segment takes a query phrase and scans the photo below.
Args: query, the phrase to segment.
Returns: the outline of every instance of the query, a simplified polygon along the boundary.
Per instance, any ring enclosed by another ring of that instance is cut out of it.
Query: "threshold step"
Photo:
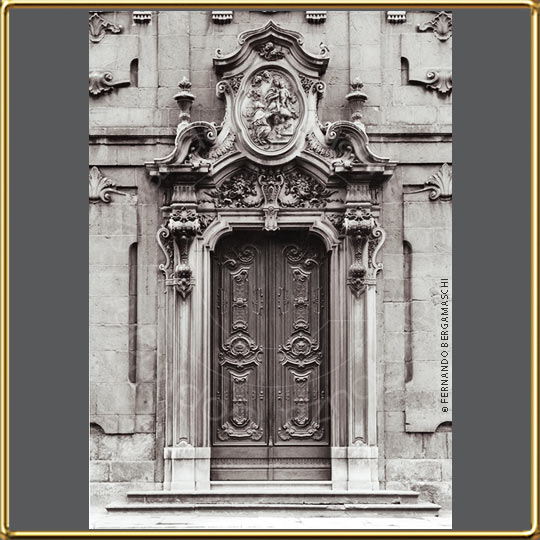
[[[315,517],[334,516],[339,513],[350,515],[374,516],[383,515],[416,517],[425,516],[438,516],[441,506],[430,503],[404,504],[290,504],[278,503],[274,504],[246,503],[240,504],[234,503],[203,504],[169,503],[141,503],[117,504],[108,506],[107,511],[112,513],[137,512],[147,513],[152,512],[162,514],[166,513],[195,512],[207,514],[232,515],[236,516],[249,514],[258,515],[265,514],[290,516],[295,514],[305,517]]]
[[[251,503],[262,504],[332,504],[398,504],[417,503],[419,494],[413,491],[334,491],[327,489],[317,490],[309,490],[289,487],[260,489],[254,487],[250,489],[246,487],[243,491],[237,490],[221,491],[217,490],[205,491],[162,491],[134,492],[128,493],[128,503],[155,504],[184,504],[193,505],[226,504],[247,505]]]
[[[229,491],[238,490],[244,492],[252,492],[259,489],[263,490],[272,489],[291,489],[300,491],[323,490],[321,489],[331,490],[332,486],[332,481],[283,481],[276,480],[272,481],[210,481],[210,487],[212,491]]]

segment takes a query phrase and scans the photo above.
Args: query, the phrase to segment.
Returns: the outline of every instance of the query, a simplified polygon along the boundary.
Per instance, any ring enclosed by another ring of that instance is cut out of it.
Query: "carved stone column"
[[[349,440],[347,448],[339,449],[340,459],[335,462],[337,466],[342,459],[346,459],[346,488],[351,489],[378,489],[377,403],[376,308],[376,275],[382,268],[382,264],[377,261],[377,255],[385,239],[385,234],[378,221],[379,207],[377,200],[377,192],[367,184],[352,185],[348,186],[347,209],[343,218],[342,229],[348,238],[351,263],[348,269],[347,281],[349,292],[347,296],[349,329],[348,336],[349,386]]]
[[[205,221],[197,213],[194,191],[190,185],[174,185],[170,206],[164,209],[166,224],[159,229],[157,238],[167,260],[158,267],[165,274],[166,296],[165,332],[166,352],[166,392],[165,415],[166,426],[164,456],[164,489],[179,490],[209,489],[210,448],[199,446],[198,427],[195,415],[201,404],[198,400],[200,390],[196,365],[197,355],[193,352],[194,312],[192,297],[194,282],[192,265],[197,256],[191,248],[196,236],[202,232]]]

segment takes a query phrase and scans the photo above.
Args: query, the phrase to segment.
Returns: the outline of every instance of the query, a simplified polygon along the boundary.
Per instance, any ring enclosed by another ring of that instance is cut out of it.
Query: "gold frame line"
[[[539,508],[538,487],[539,440],[538,355],[538,247],[539,115],[539,39],[538,35],[540,0],[463,0],[441,1],[417,0],[369,1],[355,0],[348,2],[333,0],[315,4],[310,0],[256,2],[245,0],[231,2],[184,0],[181,4],[176,0],[100,0],[92,3],[74,0],[1,0],[0,5],[0,101],[1,141],[0,152],[0,294],[2,298],[0,313],[0,385],[1,389],[0,412],[0,539],[16,538],[20,539],[45,538],[65,539],[102,538],[177,538],[222,537],[227,538],[274,537],[440,538],[530,538],[540,533],[538,520]],[[9,10],[14,9],[36,8],[111,9],[155,9],[166,8],[199,9],[222,8],[239,9],[272,7],[287,8],[306,8],[315,7],[320,8],[340,9],[436,8],[453,9],[478,8],[487,9],[518,8],[529,9],[531,13],[531,242],[531,327],[531,511],[531,526],[528,530],[512,531],[403,530],[347,530],[252,531],[236,530],[191,530],[163,531],[159,530],[26,531],[13,531],[9,529],[9,268],[9,33]]]

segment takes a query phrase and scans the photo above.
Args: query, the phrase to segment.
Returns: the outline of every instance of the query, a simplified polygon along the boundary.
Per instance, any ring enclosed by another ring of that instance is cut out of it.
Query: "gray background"
[[[11,359],[11,484],[11,530],[83,530],[88,528],[88,202],[86,177],[88,173],[87,14],[84,10],[10,10],[11,169],[10,174]],[[530,135],[530,16],[527,10],[454,10],[454,175],[456,179],[453,220],[454,234],[454,460],[453,517],[455,529],[528,529],[530,517],[530,362],[529,349]]]

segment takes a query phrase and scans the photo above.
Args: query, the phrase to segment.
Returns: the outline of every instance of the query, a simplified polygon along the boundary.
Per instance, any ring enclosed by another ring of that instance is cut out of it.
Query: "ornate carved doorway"
[[[323,242],[314,234],[296,230],[291,232],[267,233],[239,231],[221,238],[213,255],[212,406],[212,428],[211,480],[330,480],[329,339],[328,316],[329,286],[329,256]]]

